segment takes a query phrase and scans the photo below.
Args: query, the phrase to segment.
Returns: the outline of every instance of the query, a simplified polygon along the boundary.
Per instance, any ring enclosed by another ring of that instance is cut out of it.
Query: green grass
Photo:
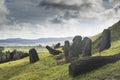
[[[0,80],[119,80],[120,78],[120,61],[117,62],[113,64],[109,64],[98,69],[80,76],[73,78],[69,76],[68,69],[69,64],[64,64],[64,59],[63,55],[54,56],[50,55],[47,51],[45,53],[39,52],[40,61],[36,62],[37,63],[31,64],[29,62],[29,57],[19,60],[9,62],[1,64],[0,65]],[[104,56],[113,55],[120,52],[120,41],[114,41],[116,42],[112,42],[112,44],[111,48],[100,53],[97,53],[93,55],[95,56]],[[63,57],[63,59],[62,60],[56,59],[59,57]],[[58,66],[59,61],[60,62],[62,62],[63,60],[63,64],[60,63]]]
[[[110,27],[109,28],[111,31],[111,37],[112,41],[120,40],[120,21],[119,21]]]
[[[39,55],[40,59],[41,60],[33,64],[29,64],[29,58],[25,58],[21,60],[14,61],[2,64],[0,64],[0,72],[3,72],[1,73],[0,74],[0,80],[9,80],[7,79],[14,80],[56,80],[57,78],[61,79],[59,78],[63,79],[61,78],[65,75],[63,74],[69,74],[65,72],[69,71],[66,69],[68,65],[69,64],[61,65],[58,66],[56,60],[54,58],[56,57],[49,55],[51,54],[46,53],[44,54],[40,53]]]
[[[94,36],[91,37],[92,41],[94,41],[100,37],[101,36],[101,32],[100,34],[98,34]]]
[[[31,48],[30,48],[25,47],[27,48],[23,47],[18,48],[20,47],[14,48],[10,47],[8,48],[9,47],[5,48],[5,50],[3,52],[16,50],[19,51],[20,51],[28,53]],[[35,48],[39,54],[41,52],[46,52],[46,49],[44,48]],[[48,52],[48,51],[47,50],[47,52]]]

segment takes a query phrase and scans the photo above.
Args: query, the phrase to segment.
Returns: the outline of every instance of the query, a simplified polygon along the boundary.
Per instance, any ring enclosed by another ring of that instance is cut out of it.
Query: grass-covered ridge
[[[110,30],[111,34],[111,42],[114,42],[120,40],[120,21],[118,21],[118,22],[114,24],[108,28]],[[94,53],[98,52],[98,46],[100,37],[101,39],[102,33],[100,33],[96,35],[91,37],[91,38],[93,42],[92,49],[92,53]]]
[[[0,80],[103,80],[119,80],[120,78],[120,70],[119,65],[120,67],[120,61],[117,62],[113,64],[109,64],[98,69],[83,75],[81,75],[75,78],[71,78],[68,73],[68,68],[69,64],[64,64],[64,59],[62,59],[62,61],[57,60],[56,58],[61,56],[53,56],[46,52],[45,53],[39,52],[40,61],[37,62],[33,64],[29,64],[29,59],[28,57],[20,60],[4,63],[5,64],[0,64]],[[120,40],[114,42],[112,42],[112,46],[111,48],[100,53],[96,53],[94,56],[99,56],[97,55],[104,56],[113,55],[119,53],[120,51]],[[63,60],[63,64],[58,64],[58,62],[62,62]]]
[[[111,41],[115,41],[120,40],[120,21],[118,21],[118,22],[114,24],[108,28],[111,32]],[[91,37],[92,41],[94,41],[100,37],[101,35],[101,33],[100,33],[96,35]]]
[[[113,41],[120,40],[120,21],[119,21],[110,27],[109,28],[111,31],[111,40]]]

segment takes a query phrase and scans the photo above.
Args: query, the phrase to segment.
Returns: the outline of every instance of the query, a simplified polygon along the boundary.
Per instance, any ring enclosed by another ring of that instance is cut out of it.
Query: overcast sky
[[[69,37],[77,35],[86,36],[92,36],[98,33],[102,32],[102,30],[109,27],[113,24],[120,20],[120,0],[0,0],[0,39],[13,38],[30,38],[28,39],[37,38],[57,37]]]

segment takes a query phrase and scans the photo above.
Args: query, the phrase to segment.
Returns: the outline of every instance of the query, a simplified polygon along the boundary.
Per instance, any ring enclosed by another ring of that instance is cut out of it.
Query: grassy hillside
[[[83,75],[81,75],[75,78],[71,78],[68,74],[68,68],[69,64],[64,64],[64,59],[59,60],[58,57],[61,57],[61,55],[57,56],[53,56],[46,52],[45,53],[39,52],[40,61],[37,62],[33,64],[29,64],[29,58],[25,58],[20,60],[4,63],[5,64],[0,64],[0,80],[119,80],[120,78],[120,70],[119,65],[120,67],[120,61],[117,62],[113,64],[109,64],[98,69]],[[104,51],[99,54],[95,54],[94,56],[100,55],[103,56],[112,55],[116,54],[120,52],[120,40],[119,40],[115,42],[112,42],[112,47],[109,49]]]
[[[113,41],[120,40],[120,21],[118,21],[118,22],[109,27],[109,28],[111,32],[111,41]],[[101,36],[101,32],[100,34],[96,35],[92,37],[91,36],[92,41],[94,41],[100,37]]]
[[[109,28],[111,31],[111,40],[113,41],[120,40],[120,21],[118,21],[118,22],[110,27]]]
[[[115,63],[106,65],[98,69],[91,72],[87,73],[83,75],[79,75],[78,77],[73,78],[69,76],[68,72],[68,68],[69,64],[65,64],[63,54],[56,56],[54,56],[50,55],[46,49],[44,49],[44,52],[40,52],[43,50],[38,50],[37,48],[39,55],[40,59],[41,60],[33,64],[29,64],[29,57],[19,60],[14,61],[1,64],[0,65],[0,80],[120,80],[120,61],[119,61]],[[92,56],[104,56],[113,55],[119,53],[120,53],[120,30],[120,22],[117,23],[111,27],[110,28],[112,32],[112,44],[111,48],[100,53],[96,53]],[[99,33],[98,35],[93,37],[93,40],[96,40],[100,35]]]
[[[113,42],[119,40],[120,40],[120,21],[119,21],[113,25],[112,26],[108,28],[111,32],[111,42]],[[92,37],[91,38],[93,42],[92,49],[92,53],[94,53],[98,52],[98,47],[97,49],[99,40],[100,39],[102,34],[100,33]]]

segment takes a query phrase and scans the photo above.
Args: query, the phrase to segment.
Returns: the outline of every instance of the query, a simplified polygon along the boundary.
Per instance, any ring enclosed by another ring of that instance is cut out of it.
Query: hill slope
[[[39,52],[40,61],[37,62],[33,64],[29,64],[29,59],[28,57],[20,60],[9,62],[2,64],[0,64],[0,80],[120,80],[120,61],[119,61],[115,63],[106,65],[98,69],[83,75],[77,76],[79,77],[71,78],[68,73],[68,68],[69,64],[64,64],[64,59],[59,60],[55,58],[62,56],[61,55],[57,56],[53,56],[51,55],[46,51],[45,53]],[[95,54],[92,56],[104,56],[113,55],[119,53],[120,53],[120,36],[112,36],[113,40],[111,45],[112,45],[110,49],[104,51],[99,54]],[[118,28],[119,27],[115,28],[111,27],[109,28],[111,29],[113,34],[112,35],[118,34],[118,35],[120,34],[119,31],[114,30],[117,29],[119,29],[120,31],[120,27]],[[99,36],[95,36],[97,40],[98,37]],[[116,31],[114,34],[113,32]]]
[[[41,60],[33,64],[29,64],[29,58],[25,58],[20,60],[10,62],[2,64],[0,64],[0,80],[119,80],[120,78],[120,70],[119,65],[120,67],[120,61],[117,62],[113,64],[109,64],[98,69],[83,75],[81,75],[75,78],[74,79],[69,76],[68,73],[68,68],[69,64],[59,65],[58,64],[59,61],[55,59],[57,58],[55,57],[59,57],[57,56],[53,56],[48,53],[49,52],[43,53],[40,52],[39,55],[40,59]],[[112,43],[112,47],[109,49],[102,52],[100,53],[102,54],[95,54],[94,56],[100,55],[103,56],[112,55],[116,54],[120,52],[120,41],[117,41]]]
[[[110,27],[109,28],[111,31],[111,37],[112,41],[120,40],[120,21],[119,21]]]
[[[112,26],[108,28],[111,32],[111,42],[113,42],[119,40],[120,40],[120,21],[119,21],[113,25]],[[98,52],[98,48],[97,50],[99,39],[100,39],[102,34],[100,33],[92,37],[91,38],[93,42],[93,47],[92,45],[93,48],[92,53],[94,53]]]

